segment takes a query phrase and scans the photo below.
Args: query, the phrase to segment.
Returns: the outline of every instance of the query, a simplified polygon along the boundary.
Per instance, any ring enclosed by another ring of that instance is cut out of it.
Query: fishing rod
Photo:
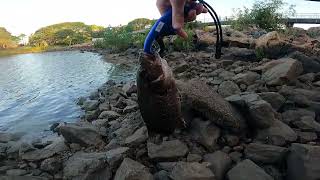
[[[144,46],[144,52],[148,54],[153,54],[156,52],[153,48],[154,42],[160,39],[161,40],[166,36],[172,35],[176,35],[176,29],[173,28],[172,23],[172,10],[170,7],[163,15],[154,25],[148,35],[145,41]],[[216,59],[220,59],[222,55],[223,37],[223,33],[221,23],[218,16],[216,12],[208,3],[203,0],[194,0],[193,2],[186,5],[185,4],[184,11],[186,17],[191,9],[192,10],[196,4],[197,3],[201,4],[207,9],[215,24],[216,30],[216,48],[215,57]],[[163,51],[164,46],[160,44],[160,51]]]

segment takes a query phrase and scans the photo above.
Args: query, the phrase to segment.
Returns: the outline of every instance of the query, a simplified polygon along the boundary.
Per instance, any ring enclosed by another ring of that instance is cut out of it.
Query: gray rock
[[[47,146],[43,149],[39,149],[32,151],[26,153],[21,155],[21,159],[23,160],[32,161],[37,161],[49,158],[64,151],[68,150],[68,148],[65,144],[63,139],[61,138],[59,138],[51,144]]]
[[[304,74],[298,77],[299,80],[305,83],[309,82],[307,83],[309,83],[314,81],[315,77],[315,73],[306,73],[308,74]]]
[[[97,119],[99,115],[100,111],[101,110],[96,109],[98,110],[88,111],[85,113],[85,119],[90,122]]]
[[[48,180],[48,178],[43,177],[27,176],[0,176],[0,180]]]
[[[256,139],[264,141],[269,140],[273,138],[281,139],[282,138],[286,141],[290,142],[294,142],[297,138],[297,135],[289,126],[278,120],[276,120],[270,128],[258,130]]]
[[[103,111],[99,116],[98,118],[101,119],[107,119],[111,121],[116,119],[120,117],[120,114],[116,113],[118,112],[110,111]]]
[[[101,112],[105,111],[109,111],[111,108],[111,107],[109,102],[105,102],[99,105],[99,111]]]
[[[260,75],[257,73],[251,71],[247,71],[249,72],[243,73],[238,74],[231,79],[233,80],[238,84],[244,84],[248,86],[252,85],[253,84],[259,79],[260,79]]]
[[[27,171],[22,169],[10,169],[12,170],[7,170],[6,173],[7,175],[12,176],[21,176],[27,174]]]
[[[20,137],[17,135],[16,134],[4,133],[1,132],[0,135],[0,143],[6,143],[10,141],[15,141],[19,140]]]
[[[192,80],[186,83],[178,81],[177,82],[178,87],[180,91],[182,98],[182,109],[188,110],[190,108],[204,116],[206,118],[223,128],[238,132],[246,127],[242,118],[230,104],[226,101],[218,94],[213,91],[206,83],[196,80]]]
[[[215,150],[217,150],[219,147],[217,143],[220,136],[220,129],[216,126],[210,121],[202,121],[201,119],[197,118],[191,122],[191,130],[192,138],[199,143],[204,146],[208,149],[212,151]]]
[[[294,59],[288,58],[285,58],[281,59],[268,62],[265,66],[266,67],[266,71],[262,74],[262,79],[266,81],[268,85],[282,85],[287,83],[295,79],[303,72],[303,68],[302,63]]]
[[[135,83],[136,82],[129,82],[125,84],[122,89],[124,93],[125,92],[128,96],[131,96],[131,94],[136,93],[137,93],[137,87]]]
[[[227,176],[229,180],[273,180],[273,178],[269,175],[262,169],[250,160],[245,160],[239,163],[227,173]]]
[[[173,72],[177,74],[180,73],[184,72],[185,71],[189,68],[189,65],[184,61],[183,61],[179,62],[179,64],[174,68]]]
[[[278,111],[282,106],[284,104],[286,100],[281,94],[274,92],[265,92],[263,93],[259,93],[258,95],[264,100],[269,103],[270,103],[274,110]]]
[[[297,127],[303,131],[320,132],[320,124],[314,120],[314,118],[310,116],[306,116],[302,117],[299,121],[294,121],[293,124]]]
[[[153,176],[151,175],[149,171],[145,166],[140,163],[128,158],[125,158],[120,166],[117,171],[115,175],[114,180],[153,180]]]
[[[83,105],[83,109],[86,111],[93,111],[97,109],[98,109],[99,105],[99,102],[96,100],[88,100],[90,101],[85,101]]]
[[[103,171],[105,176],[103,178],[108,180],[111,179],[111,172],[110,168],[107,163],[107,160],[106,153],[91,153],[77,152],[67,160],[64,164],[63,173],[65,178],[70,179],[77,179],[75,178],[87,179],[89,180],[92,175],[99,172]]]
[[[154,159],[174,159],[185,156],[186,155],[188,151],[188,147],[185,144],[178,140],[174,140],[172,141],[165,141],[161,143],[163,144],[158,145],[151,143],[147,143],[148,153],[149,158]]]
[[[275,115],[273,109],[270,104],[263,100],[258,101],[252,102],[251,106],[249,108],[249,113],[251,117],[250,121],[249,122],[252,126],[258,129],[263,129],[271,127],[275,120],[276,120]]]
[[[298,121],[303,117],[306,116],[310,116],[314,118],[315,120],[316,116],[315,112],[310,111],[306,109],[297,109],[295,110],[289,110],[282,113],[282,121],[286,123],[286,124],[290,124],[291,122]]]
[[[154,174],[154,180],[170,180],[169,175],[170,174],[166,171],[162,170],[163,171],[160,171]]]
[[[47,172],[51,174],[54,174],[58,172],[62,167],[62,165],[61,160],[60,160],[56,158],[48,158],[50,159],[45,159],[41,164],[40,169]]]
[[[137,104],[135,105],[126,106],[123,110],[123,114],[124,113],[127,114],[125,113],[130,113],[135,111],[139,109],[139,107]]]
[[[216,177],[216,180],[223,180],[225,177],[227,171],[231,168],[232,162],[232,161],[228,154],[225,153],[221,151],[217,151],[211,154],[206,154],[204,157],[204,162],[208,162],[210,163],[209,167]]]
[[[225,81],[231,80],[235,75],[233,72],[231,72],[223,70],[220,74],[219,72],[219,78],[223,79]]]
[[[318,138],[317,134],[314,132],[297,132],[299,139],[301,143],[305,144],[309,142],[317,140]]]
[[[187,162],[200,162],[202,160],[202,156],[198,154],[190,154],[192,153],[188,154],[187,158]]]
[[[95,128],[91,125],[87,125],[81,126],[77,124],[70,124],[72,123],[61,126],[58,129],[59,131],[67,142],[70,143],[76,143],[80,145],[85,147],[90,146],[97,146],[105,143],[104,142],[102,139],[102,138]]]
[[[146,127],[147,126],[144,126],[139,129],[132,135],[126,138],[125,143],[125,144],[130,146],[131,145],[138,145],[145,142],[148,138],[148,131]]]
[[[205,164],[195,163],[178,162],[173,169],[170,175],[170,178],[173,180],[213,180],[215,179],[215,175],[213,174],[209,168],[207,168]]]
[[[221,83],[219,87],[218,92],[222,97],[227,97],[232,95],[239,94],[241,91],[237,84],[233,83],[235,82],[229,81],[225,81]]]
[[[106,152],[106,158],[108,159],[106,159],[111,168],[114,169],[114,168],[119,166],[121,162],[126,156],[130,149],[127,147],[117,147],[117,148],[110,150]]]
[[[318,180],[320,176],[320,146],[315,146],[299,144],[292,144],[290,148],[290,152],[288,157],[287,160],[287,179],[294,180]]]
[[[160,162],[157,164],[157,168],[161,169],[159,170],[164,170],[168,172],[172,171],[172,170],[175,166],[177,163],[178,162]]]
[[[243,156],[243,154],[239,152],[234,151],[236,152],[231,152],[229,155],[232,161],[236,163],[240,162],[242,160]]]
[[[281,163],[285,158],[288,151],[287,148],[280,147],[271,145],[261,144],[256,143],[252,143],[248,145],[245,150],[245,157],[257,163],[264,163],[268,164]]]
[[[316,81],[318,82],[314,82],[313,85],[319,87],[320,87],[320,81]]]

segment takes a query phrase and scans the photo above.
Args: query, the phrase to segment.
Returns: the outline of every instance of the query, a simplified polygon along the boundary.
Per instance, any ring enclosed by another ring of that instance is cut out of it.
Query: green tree
[[[146,29],[147,26],[151,26],[154,22],[154,21],[149,19],[143,18],[139,18],[137,19],[136,19],[128,23],[127,27],[133,28],[131,29],[134,31],[136,31]]]
[[[295,13],[294,6],[292,6],[292,5],[288,7],[286,3],[285,4],[283,0],[256,0],[254,3],[252,8],[250,9],[246,7],[243,9],[237,9],[237,13],[235,14],[234,21],[232,21],[232,26],[236,29],[242,30],[250,26],[251,25],[255,25],[259,27],[268,31],[279,30],[285,22],[284,21],[285,18]]]
[[[0,27],[0,49],[4,49],[17,47],[17,43],[15,41],[15,37],[11,35],[12,34],[5,29],[6,28]]]

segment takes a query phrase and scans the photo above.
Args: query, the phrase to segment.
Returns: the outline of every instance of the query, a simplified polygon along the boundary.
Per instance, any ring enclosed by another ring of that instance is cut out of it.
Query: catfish
[[[181,105],[179,93],[173,75],[172,71],[168,65],[166,60],[160,57],[157,53],[153,55],[145,53],[141,53],[139,60],[140,66],[137,75],[137,84],[138,102],[142,117],[149,131],[159,133],[169,134],[173,132],[176,128],[185,126],[181,111]]]

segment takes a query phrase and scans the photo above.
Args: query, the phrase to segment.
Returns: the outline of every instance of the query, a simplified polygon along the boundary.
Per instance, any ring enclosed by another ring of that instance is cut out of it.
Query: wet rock
[[[124,93],[125,92],[128,96],[131,96],[131,94],[136,93],[137,93],[137,87],[135,83],[133,82],[128,82],[130,83],[126,83],[123,87],[122,89]]]
[[[180,91],[182,98],[182,109],[188,110],[190,108],[221,127],[235,131],[240,131],[240,129],[244,129],[245,125],[241,118],[242,118],[228,102],[223,99],[220,95],[216,93],[207,85],[203,82],[195,80],[188,81],[190,82],[185,83],[178,81],[177,82],[178,87]]]
[[[210,121],[202,121],[201,119],[197,118],[191,122],[191,132],[193,139],[199,143],[204,146],[208,149],[212,151],[218,149],[219,147],[217,143],[220,136],[220,129],[216,126]]]
[[[286,100],[281,94],[274,92],[265,92],[263,93],[259,93],[258,95],[264,100],[269,103],[270,103],[274,110],[278,111],[282,106],[284,104]]]
[[[222,97],[227,97],[232,95],[239,94],[241,91],[237,84],[233,83],[235,82],[229,81],[225,81],[221,83],[219,87],[218,92]]]
[[[140,164],[140,163],[128,158],[125,158],[120,166],[117,171],[115,175],[114,180],[131,180],[135,179],[140,180],[153,180],[153,176],[151,175],[149,171],[144,165]]]
[[[294,180],[303,180],[301,179],[315,180],[319,179],[320,175],[320,148],[319,146],[315,146],[299,144],[292,144],[290,148],[290,152],[288,157],[287,160],[287,168],[288,166],[287,175],[287,179]]]
[[[0,133],[0,143],[6,143],[10,141],[15,141],[19,140],[19,136],[15,134],[5,133]]]
[[[216,180],[223,180],[225,177],[227,171],[231,168],[232,162],[232,161],[228,154],[225,153],[221,151],[217,151],[211,154],[206,154],[204,157],[204,162],[208,162],[210,163],[209,167],[214,174],[216,178]]]
[[[256,101],[252,102],[249,108],[249,113],[251,118],[249,122],[252,126],[259,129],[263,129],[271,127],[274,122],[276,120],[274,112],[270,104],[263,100],[259,100],[261,101]]]
[[[144,126],[139,129],[132,135],[126,138],[125,143],[126,145],[133,146],[141,144],[145,142],[148,138],[148,131],[146,127],[147,126]]]
[[[209,168],[207,168],[205,164],[195,163],[178,162],[173,169],[170,175],[170,178],[173,180],[210,180],[215,179],[215,175],[213,174]]]
[[[85,101],[83,105],[83,109],[86,111],[92,111],[96,110],[99,106],[99,102],[96,100],[88,100],[90,101]]]
[[[101,110],[95,110],[91,111],[87,111],[85,115],[85,119],[90,122],[94,120],[98,119],[98,118],[100,111]]]
[[[245,160],[239,163],[227,173],[227,176],[229,180],[273,180],[273,178],[269,175],[262,169],[250,160]]]
[[[188,151],[188,147],[185,144],[178,140],[175,140],[171,141],[165,141],[161,143],[163,144],[157,145],[149,142],[147,145],[148,150],[148,154],[149,158],[154,159],[174,159],[185,156],[186,155]]]
[[[103,178],[108,180],[111,179],[111,172],[106,159],[106,153],[91,153],[77,152],[77,153],[70,157],[64,164],[63,173],[65,178],[70,179],[79,178],[83,179],[87,179],[89,180],[92,175],[99,172],[103,171]]]
[[[247,72],[238,74],[231,79],[233,80],[238,84],[244,84],[248,86],[252,85],[253,84],[259,79],[260,79],[260,75],[257,73],[251,71]]]
[[[33,161],[37,161],[49,158],[56,154],[58,154],[64,151],[68,150],[68,148],[65,144],[63,139],[61,138],[58,139],[51,144],[47,146],[43,149],[39,149],[22,154],[21,158],[22,160]]]
[[[297,127],[303,131],[320,132],[320,124],[314,120],[314,118],[310,116],[306,116],[302,117],[299,121],[294,121],[293,124]]]
[[[62,164],[60,160],[56,158],[48,158],[50,159],[45,159],[41,164],[40,169],[47,172],[51,174],[55,174],[56,173],[62,168]]]
[[[268,67],[262,76],[262,79],[267,82],[267,84],[272,86],[281,85],[291,82],[291,81],[296,79],[303,71],[303,68],[302,63],[294,59],[288,58],[283,58],[285,59],[281,59],[268,62],[265,66]]]
[[[98,118],[101,119],[107,119],[111,121],[116,119],[120,117],[120,114],[116,113],[118,112],[110,111],[103,111],[99,116]]]
[[[101,137],[100,135],[92,125],[85,125],[81,126],[77,124],[72,124],[70,123],[59,127],[59,131],[67,142],[70,143],[76,143],[80,145],[85,147],[90,146],[97,146],[105,143],[104,142]]]
[[[287,149],[282,147],[270,145],[254,143],[252,143],[248,145],[245,150],[245,157],[257,163],[264,163],[269,164],[280,163],[285,159],[287,151],[289,151]]]
[[[27,174],[27,171],[22,169],[10,169],[12,170],[7,170],[6,173],[7,175],[12,176],[21,176]]]

